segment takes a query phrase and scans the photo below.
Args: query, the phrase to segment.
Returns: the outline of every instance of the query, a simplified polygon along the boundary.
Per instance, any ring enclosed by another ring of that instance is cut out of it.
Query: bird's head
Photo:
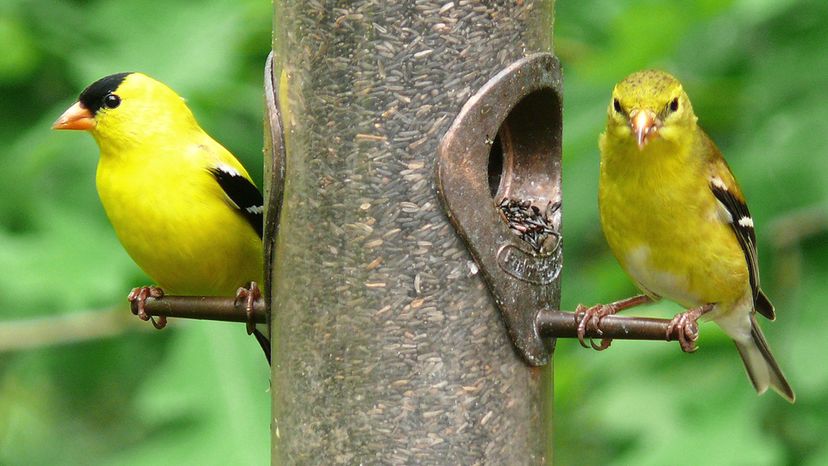
[[[658,140],[670,143],[678,143],[678,139],[696,124],[696,119],[689,99],[680,82],[668,73],[656,70],[646,70],[631,74],[615,86],[608,109],[608,122],[607,131],[615,137],[636,145],[641,151]]]
[[[64,112],[53,124],[52,129],[79,130],[89,131],[102,146],[113,143],[119,146],[142,141],[159,132],[179,131],[182,125],[197,125],[191,113],[181,97],[165,85],[143,74],[134,72],[127,72],[107,76],[96,81],[82,91],[77,102]]]

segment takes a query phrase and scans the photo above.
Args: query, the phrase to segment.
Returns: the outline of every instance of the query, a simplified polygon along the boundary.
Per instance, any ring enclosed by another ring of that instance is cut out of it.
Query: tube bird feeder
[[[314,0],[274,2],[274,47],[265,70],[265,300],[247,301],[226,297],[149,297],[146,315],[245,322],[249,333],[255,323],[269,323],[272,334],[272,464],[549,464],[552,458],[552,353],[556,338],[575,338],[584,315],[559,310],[563,239],[560,232],[562,207],[561,170],[562,84],[560,66],[552,51],[553,1],[387,2],[364,0],[343,4]],[[669,320],[607,316],[596,329],[595,321],[581,327],[587,338],[670,340],[678,337]]]
[[[488,265],[468,242],[478,231],[463,231],[438,191],[438,150],[450,129],[459,124],[476,154],[483,149],[486,156],[456,162],[474,164],[474,179],[451,193],[465,199],[464,212],[480,211],[485,229],[500,228],[496,200],[507,199],[510,188],[529,195],[529,165],[544,170],[532,195],[535,202],[560,202],[560,74],[552,52],[553,1],[446,2],[442,1],[388,2],[366,0],[343,3],[315,1],[275,1],[272,82],[283,132],[270,131],[284,145],[274,144],[268,169],[283,195],[278,210],[278,233],[269,247],[271,320],[273,339],[272,392],[272,464],[542,464],[551,462],[552,363],[537,367],[527,363],[526,353],[548,362],[550,349],[529,334],[526,349],[515,349],[511,341],[522,317],[504,318],[498,309],[510,296],[489,291],[503,270],[496,262]],[[556,272],[540,271],[545,302],[557,309],[560,291]],[[520,245],[508,265],[527,277],[519,258],[535,254]],[[505,95],[480,94],[499,75]],[[472,109],[476,117],[464,123],[457,118],[482,98],[488,104]],[[491,246],[478,242],[481,252]],[[552,222],[559,227],[559,212]]]

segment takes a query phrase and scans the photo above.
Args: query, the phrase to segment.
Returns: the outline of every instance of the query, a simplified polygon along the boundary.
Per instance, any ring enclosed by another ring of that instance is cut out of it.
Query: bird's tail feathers
[[[733,339],[743,361],[749,377],[757,392],[761,395],[770,387],[791,403],[795,402],[795,395],[793,391],[774,358],[753,313],[751,313],[750,318],[751,327],[750,338],[744,339]]]
[[[260,345],[265,354],[269,365],[271,364],[271,347],[269,339],[264,335],[265,334],[256,328],[253,332],[254,336]]]
[[[764,316],[771,321],[775,320],[775,310],[773,305],[768,298],[760,288],[754,301],[754,307],[758,313]]]

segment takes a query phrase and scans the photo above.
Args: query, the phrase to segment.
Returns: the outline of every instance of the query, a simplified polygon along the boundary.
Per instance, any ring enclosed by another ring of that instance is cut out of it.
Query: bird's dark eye
[[[678,110],[679,106],[679,101],[677,97],[676,97],[669,103],[668,107],[671,112],[674,112]]]
[[[120,96],[113,94],[107,94],[103,100],[103,105],[107,108],[111,109],[115,108],[119,106],[121,102]]]
[[[620,103],[618,99],[617,98],[613,100],[613,107],[615,111],[620,113],[622,112],[622,108]]]

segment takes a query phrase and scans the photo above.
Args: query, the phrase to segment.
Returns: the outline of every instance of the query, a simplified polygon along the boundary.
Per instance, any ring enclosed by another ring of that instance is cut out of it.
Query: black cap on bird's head
[[[83,90],[80,95],[78,101],[94,115],[101,108],[105,105],[105,100],[108,95],[113,93],[121,84],[128,75],[132,74],[132,72],[124,72],[107,76],[96,81]]]
[[[95,127],[95,116],[101,108],[114,108],[120,104],[120,98],[114,92],[132,72],[124,72],[107,76],[96,81],[82,91],[77,102],[62,114],[53,125],[53,129],[89,130]]]

